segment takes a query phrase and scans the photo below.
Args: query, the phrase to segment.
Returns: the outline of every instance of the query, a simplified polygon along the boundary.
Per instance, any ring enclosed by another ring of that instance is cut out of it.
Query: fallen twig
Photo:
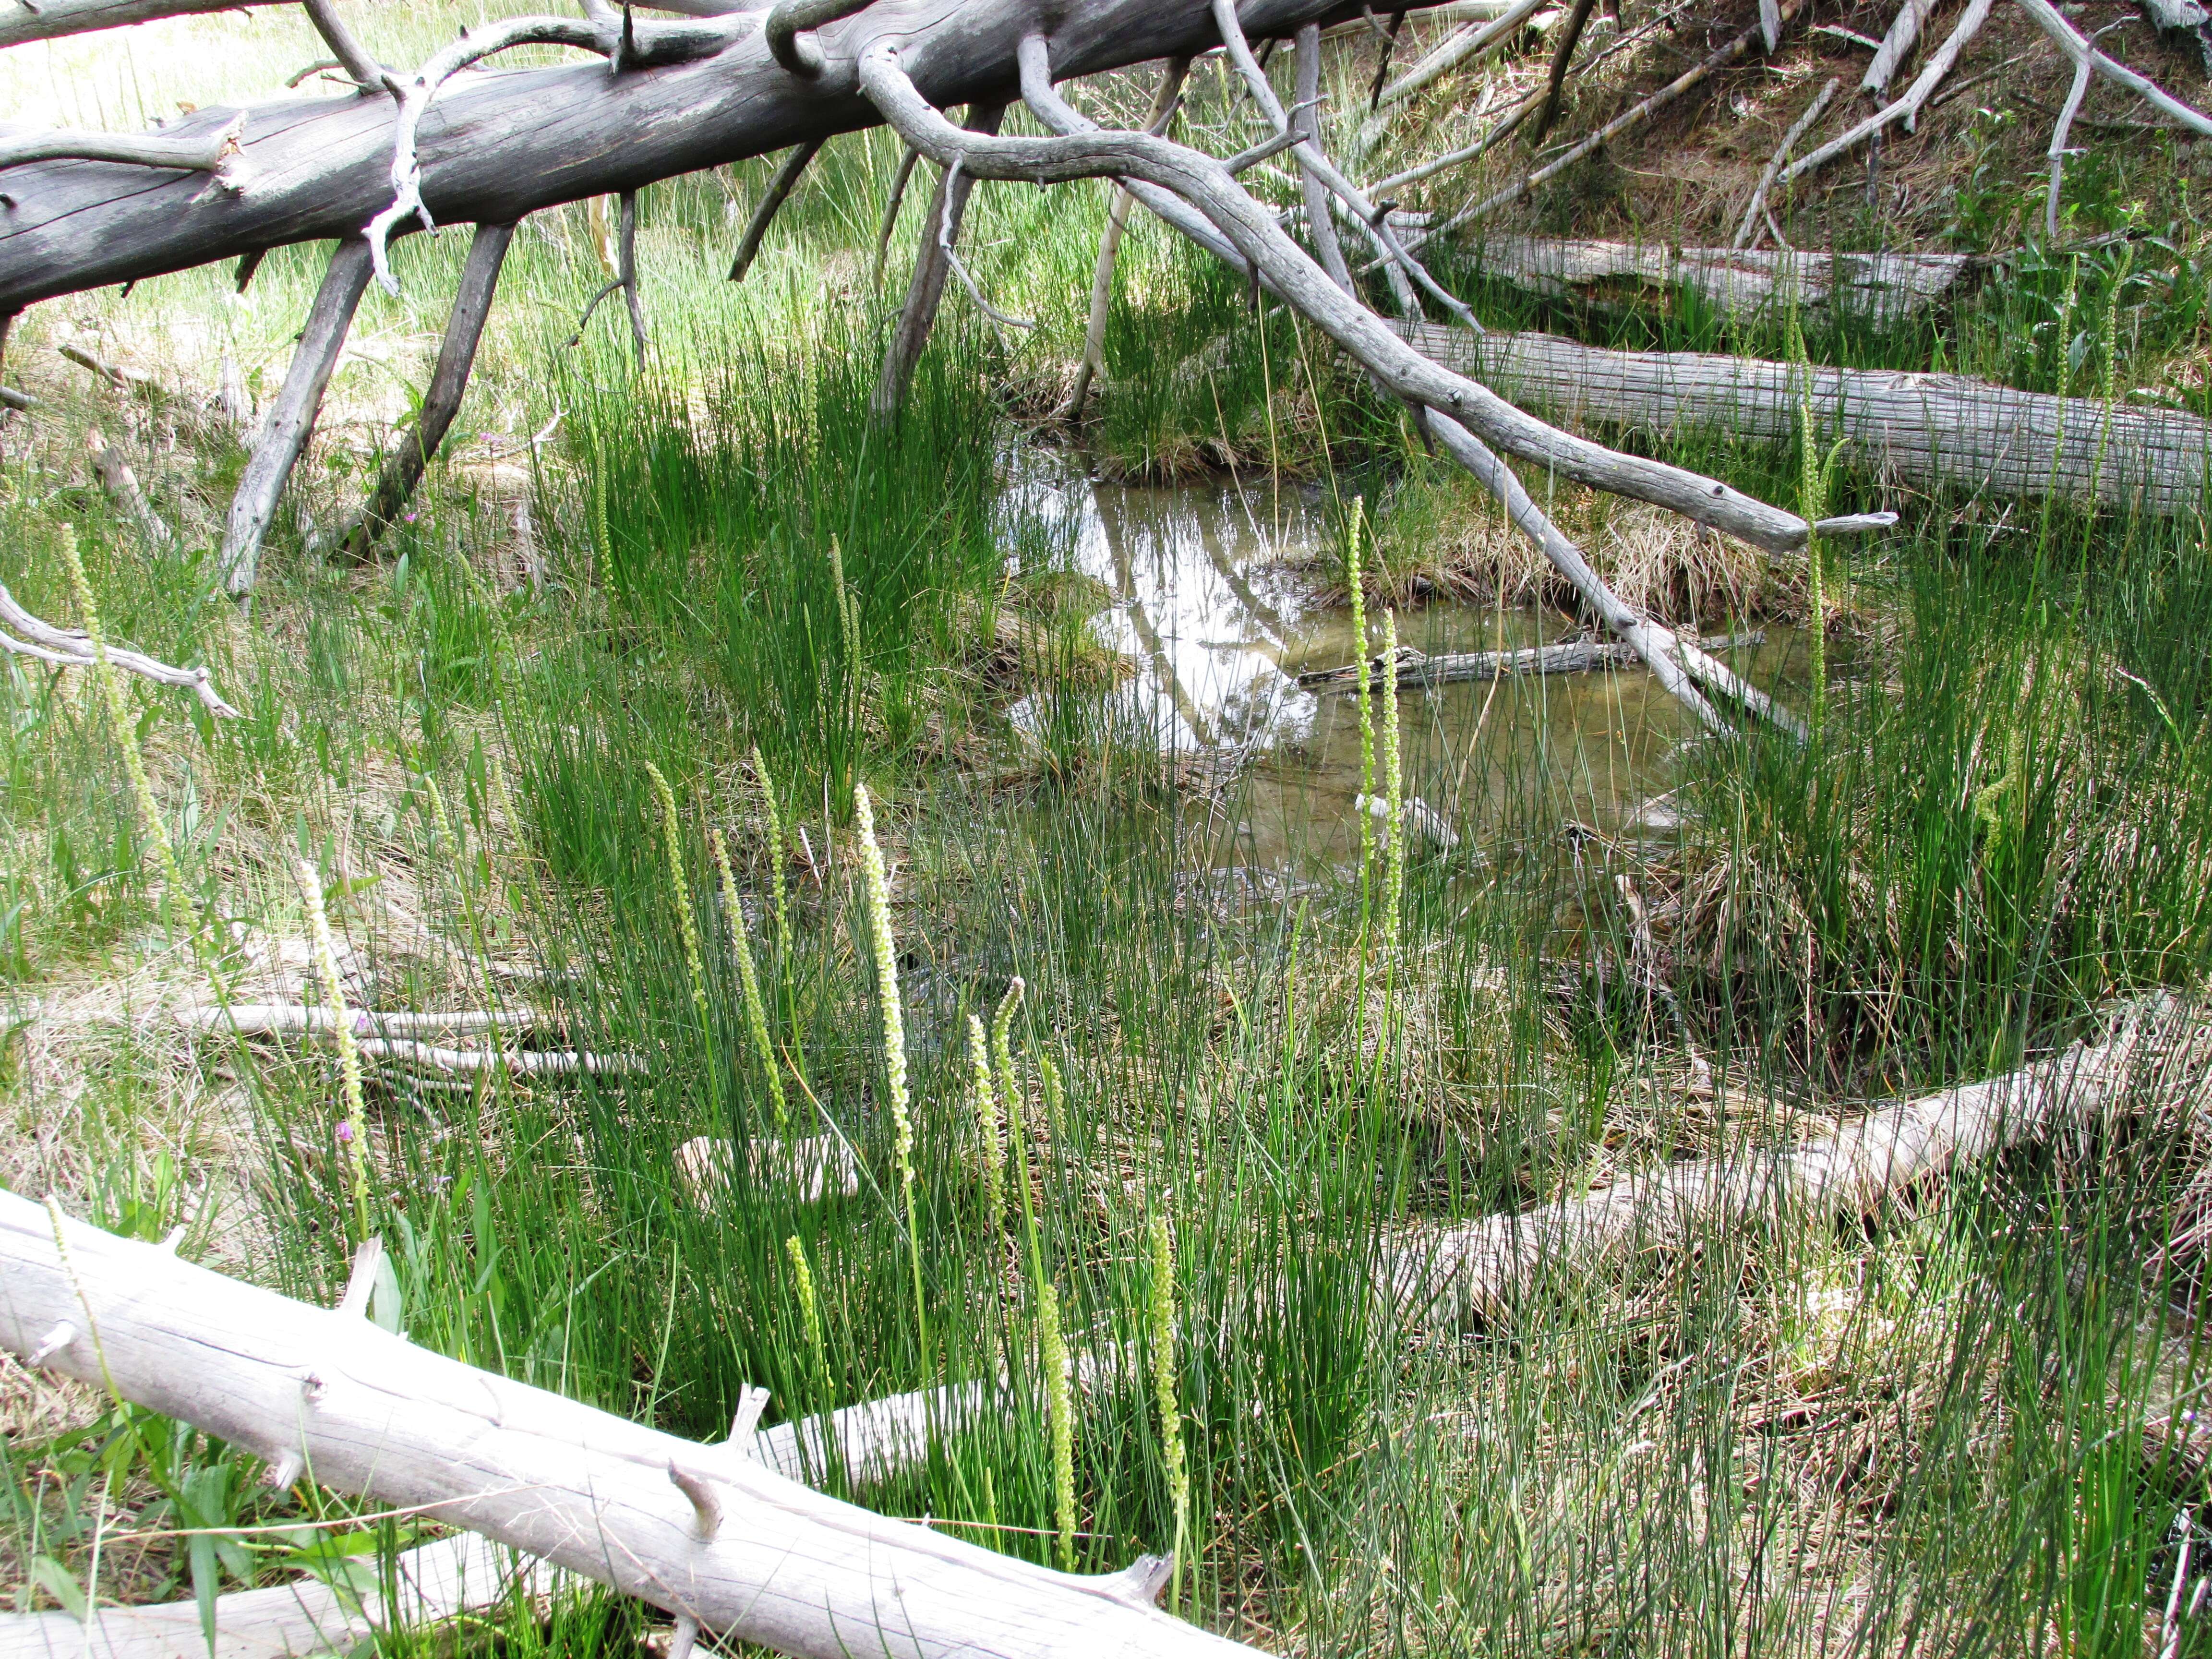
[[[0,651],[30,657],[61,668],[81,669],[94,666],[98,659],[89,637],[80,630],[58,629],[23,609],[3,584],[0,583]],[[211,714],[218,718],[240,718],[240,712],[226,702],[215,690],[207,668],[175,668],[130,648],[108,644],[103,651],[110,666],[167,685],[191,690]]]

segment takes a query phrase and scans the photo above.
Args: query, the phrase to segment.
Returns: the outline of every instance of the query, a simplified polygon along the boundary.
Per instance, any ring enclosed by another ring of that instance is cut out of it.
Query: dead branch
[[[1841,88],[1841,77],[1832,77],[1826,82],[1809,106],[1790,127],[1759,179],[1747,207],[1730,246],[1736,249],[1749,249],[1756,241],[1766,207],[1768,193],[1799,140],[1815,124]],[[1908,0],[1908,11],[1914,0]]]
[[[1531,147],[1540,145],[1557,116],[1569,67],[1595,3],[1595,0],[1573,0],[1553,54],[1543,97],[1535,112],[1534,127],[1528,138]],[[1773,0],[1760,0],[1762,23]],[[1770,38],[1765,49],[1771,52],[1774,42]]]
[[[860,1647],[904,1659],[957,1649],[985,1659],[1144,1652],[1174,1657],[1249,1652],[1156,1610],[1155,1562],[1105,1578],[1062,1575],[830,1498],[774,1473],[737,1447],[701,1445],[421,1349],[362,1319],[307,1306],[0,1194],[0,1346],[262,1454],[289,1469],[311,1466],[319,1484],[431,1513],[733,1638],[812,1659],[844,1659]]]
[[[2089,88],[2094,71],[2092,64],[2086,57],[2077,63],[2068,95],[2055,122],[2047,153],[2050,171],[2046,198],[2045,238],[2055,240],[2058,233],[2058,221],[2063,190],[2064,164],[2070,131]]]
[[[373,272],[374,255],[366,240],[356,238],[342,241],[335,247],[276,399],[270,409],[231,504],[219,565],[228,592],[236,597],[250,592],[255,581],[261,544],[274,515],[276,504],[309,436],[355,312]]]
[[[1615,138],[1644,125],[1671,103],[1741,57],[1763,35],[1760,26],[1742,32],[1702,62],[1515,184],[1472,204],[1429,231],[1424,238],[1444,235],[1520,200]],[[1778,9],[1781,26],[1794,20],[1805,0],[1785,0]]]
[[[889,247],[906,191],[920,155],[910,147],[905,147],[889,195],[878,234],[872,275],[872,290],[880,292]]]
[[[1080,423],[1093,378],[1103,371],[1103,342],[1109,319],[1119,247],[1134,199],[1127,188],[1116,184],[1095,267],[1082,360],[1063,415],[1072,423]],[[1166,133],[1178,104],[1190,60],[1179,57],[1168,62],[1144,129],[1158,136]]]
[[[1416,62],[1405,74],[1385,87],[1371,102],[1376,110],[1397,103],[1468,61],[1506,42],[1552,0],[1518,0],[1500,16],[1466,23]]]
[[[386,90],[386,71],[359,44],[337,14],[331,0],[302,0],[303,7],[313,26],[332,52],[337,62],[362,94],[372,94]]]
[[[951,268],[950,250],[975,180],[954,166],[957,155],[944,162],[948,170],[940,177],[922,227],[922,235],[905,301],[890,340],[870,404],[871,418],[884,424],[896,419],[941,304],[944,284]],[[988,103],[971,106],[967,118],[968,131],[995,134],[1003,118],[1005,105]]]
[[[1327,186],[1315,170],[1301,165],[1299,176],[1309,232],[1322,265],[1333,282],[1347,295],[1353,293],[1352,279],[1337,237]],[[1289,126],[1279,125],[1279,131],[1296,132],[1302,143],[1318,150],[1321,138],[1318,112],[1321,30],[1318,23],[1310,23],[1299,32],[1296,42],[1296,83],[1294,94],[1299,111]]]
[[[623,192],[619,200],[617,242],[617,283],[623,295],[631,329],[636,361],[641,369],[645,363],[650,340],[642,305],[636,256],[636,236],[638,219],[638,197],[635,191]]]
[[[0,583],[0,651],[29,657],[61,668],[81,669],[94,666],[100,654],[85,632],[56,627],[26,611]],[[175,668],[130,648],[108,644],[103,647],[106,661],[113,668],[161,684],[191,690],[210,714],[219,718],[240,718],[240,711],[227,703],[214,690],[207,668]]]
[[[1372,690],[1416,690],[1449,684],[1522,677],[1547,676],[1638,665],[1641,660],[1631,647],[1586,639],[1510,650],[1427,655],[1404,647],[1395,662],[1385,664],[1379,657],[1364,665]],[[1356,690],[1361,672],[1360,665],[1301,672],[1297,678],[1300,688],[1347,692]],[[1763,643],[1765,633],[1756,630],[1739,635],[1714,636],[1695,642],[1708,651],[1747,649]]]
[[[36,4],[25,4],[22,0],[12,0],[0,10],[0,48],[126,26],[167,17],[290,3],[289,0],[36,0]]]
[[[2162,113],[2202,136],[2212,137],[2212,118],[2162,89],[2156,83],[2094,46],[2050,0],[2018,0],[2030,16],[2078,68],[2086,66],[2097,76],[2134,93]]]
[[[106,495],[150,544],[163,547],[174,540],[174,532],[153,508],[131,466],[119,452],[109,446],[99,428],[88,428],[84,441],[88,460]]]
[[[789,198],[804,173],[825,141],[815,138],[795,147],[779,168],[760,201],[739,242],[728,273],[728,281],[741,283],[756,257],[777,213]]]
[[[244,188],[246,183],[231,165],[239,155],[246,117],[242,112],[213,134],[168,136],[122,134],[59,129],[0,136],[0,169],[46,161],[64,160],[93,161],[149,167],[216,173],[222,187],[234,192]]]
[[[477,1010],[447,1012],[386,1012],[348,1009],[348,1020],[356,1036],[411,1037],[469,1035],[491,1030],[536,1030],[548,1024],[547,1018],[530,1010]],[[277,1003],[267,1004],[196,1005],[178,1010],[174,1018],[185,1030],[204,1032],[234,1032],[239,1035],[320,1035],[334,1031],[338,1022],[329,1008],[319,1005]]]
[[[1407,1241],[1392,1261],[1390,1286],[1408,1316],[1454,1323],[1496,1318],[1555,1271],[1588,1273],[1623,1250],[1679,1248],[1704,1231],[1771,1221],[1801,1223],[1871,1210],[1915,1182],[2040,1135],[2060,1119],[2087,1120],[2123,1094],[2173,1027],[2170,1012],[2159,1008],[2100,1044],[2081,1044],[2008,1074],[1889,1106],[1792,1151],[1771,1154],[1754,1148],[1738,1156],[1661,1169],[1530,1213],[1498,1216]]]
[[[1773,183],[1784,186],[1861,144],[1877,137],[1891,125],[1902,120],[1908,132],[1913,130],[1920,110],[1953,67],[1964,47],[1978,33],[1990,15],[1994,0],[1972,0],[1947,39],[1929,58],[1905,94],[1840,136],[1785,167]]]
[[[1861,82],[1861,90],[1877,100],[1884,95],[1893,76],[1917,42],[1918,35],[1935,9],[1936,0],[1904,0],[1892,24],[1879,45]]]
[[[377,486],[356,526],[344,538],[349,552],[359,557],[401,515],[459,410],[515,226],[482,222],[477,227],[453,301],[435,366],[412,429],[402,434],[396,450],[386,459]]]

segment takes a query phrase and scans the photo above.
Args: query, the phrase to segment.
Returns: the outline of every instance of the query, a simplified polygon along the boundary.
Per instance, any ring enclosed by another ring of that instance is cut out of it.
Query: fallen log
[[[1814,367],[1811,398],[1825,443],[1842,441],[1847,463],[1923,485],[2018,496],[2059,495],[2166,516],[2195,512],[2204,501],[2208,465],[2212,465],[2212,423],[2181,412],[2142,410],[2081,398],[2062,398],[1952,375]],[[1567,422],[1635,430],[1661,440],[1701,428],[1771,441],[1796,441],[1800,410],[1799,371],[1791,364],[1711,354],[1611,351],[1543,334],[1492,332],[1482,338],[1438,325],[1392,325],[1425,355],[1481,379]]]
[[[1471,252],[1482,272],[1542,295],[1599,301],[1639,301],[1654,289],[1695,292],[1716,309],[1747,317],[1781,317],[1793,304],[1802,311],[1838,311],[1885,324],[1923,312],[1976,266],[1974,256],[1961,254],[1840,253],[1701,247],[1504,235],[1488,238]]]
[[[550,1023],[532,1010],[479,1010],[446,1012],[385,1012],[348,1009],[348,1018],[357,1036],[410,1037],[465,1035],[495,1030],[529,1030]],[[175,1018],[186,1030],[208,1032],[234,1031],[241,1036],[326,1033],[335,1030],[336,1018],[329,1009],[319,1005],[278,1003],[266,1004],[198,1005],[179,1010]]]
[[[528,1557],[519,1558],[476,1534],[463,1533],[401,1553],[392,1565],[398,1593],[387,1600],[382,1581],[363,1589],[339,1588],[306,1575],[291,1583],[223,1595],[215,1603],[216,1639],[210,1648],[197,1601],[101,1608],[90,1624],[69,1612],[0,1614],[0,1659],[300,1659],[319,1653],[350,1654],[380,1632],[417,1629],[496,1608],[518,1596],[536,1601],[550,1595],[562,1575]]]
[[[1528,675],[1550,675],[1641,665],[1637,653],[1625,643],[1580,640],[1516,650],[1425,655],[1409,647],[1401,649],[1394,668],[1377,658],[1366,665],[1372,689],[1413,690],[1448,684]],[[1357,689],[1360,667],[1351,665],[1302,672],[1296,678],[1301,688],[1346,691]],[[1705,651],[1742,649],[1764,643],[1763,631],[1710,638],[1696,642]]]
[[[1495,1216],[1407,1239],[1386,1258],[1384,1291],[1409,1320],[1462,1323],[1495,1319],[1552,1273],[1588,1273],[1606,1260],[1636,1249],[1680,1249],[1699,1237],[1776,1218],[1798,1223],[1865,1211],[1923,1179],[2039,1136],[2062,1122],[2087,1120],[2118,1099],[2137,1079],[2143,1060],[2167,1048],[2182,1026],[2172,1006],[2161,1000],[2100,1043],[2081,1043],[2008,1074],[1884,1107],[1802,1146],[1783,1151],[1753,1147],[1732,1156],[1659,1169],[1531,1212]]]
[[[258,1452],[282,1468],[311,1467],[319,1484],[431,1514],[726,1635],[811,1659],[844,1659],[861,1650],[892,1659],[1224,1655],[1251,1651],[1170,1617],[1151,1604],[1164,1578],[1150,1557],[1124,1573],[1090,1577],[1058,1573],[817,1494],[729,1445],[701,1445],[421,1349],[359,1317],[302,1304],[0,1192],[0,1347]]]

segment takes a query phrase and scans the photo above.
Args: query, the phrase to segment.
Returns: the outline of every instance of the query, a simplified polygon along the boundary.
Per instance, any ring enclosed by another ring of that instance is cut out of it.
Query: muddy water
[[[1062,473],[1034,482],[1036,505],[1061,522],[1079,569],[1107,587],[1114,601],[1092,623],[1099,636],[1136,666],[1102,710],[1121,738],[1173,751],[1194,764],[1243,769],[1245,787],[1229,792],[1239,815],[1224,828],[1220,861],[1286,869],[1342,860],[1356,845],[1361,753],[1354,696],[1300,688],[1300,672],[1346,665],[1355,655],[1348,613],[1310,602],[1316,563],[1334,555],[1320,497],[1267,484],[1159,488],[1109,485]],[[1454,684],[1401,694],[1407,784],[1468,848],[1519,834],[1551,835],[1572,820],[1612,833],[1668,828],[1677,755],[1693,726],[1648,672],[1639,669]],[[1401,642],[1430,654],[1517,647],[1571,636],[1576,623],[1555,612],[1443,603],[1415,608],[1399,617]],[[1735,653],[1735,666],[1760,684],[1774,686],[1800,641],[1771,627],[1764,647]]]

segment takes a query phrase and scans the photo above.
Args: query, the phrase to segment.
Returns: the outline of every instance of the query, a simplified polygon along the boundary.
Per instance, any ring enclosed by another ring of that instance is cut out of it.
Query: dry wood
[[[864,86],[902,137],[946,163],[961,155],[969,171],[1023,182],[1048,183],[1104,175],[1137,179],[1181,197],[1214,222],[1216,240],[1228,236],[1273,289],[1379,380],[1389,394],[1464,422],[1489,445],[1591,487],[1645,500],[1778,552],[1802,546],[1808,529],[1803,520],[1708,477],[1585,443],[1528,416],[1478,382],[1448,372],[1407,345],[1375,314],[1334,287],[1325,273],[1286,234],[1273,215],[1237,185],[1220,161],[1152,135],[1088,131],[1052,139],[964,137],[922,100],[888,44],[864,51],[860,66]],[[1024,94],[1048,127],[1060,121],[1032,93],[1050,82],[1042,37],[1031,37],[1021,48]]]
[[[256,578],[260,550],[280,495],[308,438],[356,310],[374,271],[373,256],[366,241],[356,237],[337,244],[276,398],[269,410],[231,505],[219,565],[228,591],[235,597],[251,592]]]
[[[1109,321],[1119,246],[1135,200],[1125,186],[1115,185],[1107,226],[1103,233],[1093,277],[1082,360],[1064,412],[1069,422],[1080,423],[1092,380],[1103,371],[1103,342]],[[1146,124],[1146,131],[1164,135],[1171,123],[1188,70],[1188,58],[1177,58],[1167,64]],[[906,152],[910,161],[916,153],[910,149]],[[1301,56],[1301,76],[1306,60]]]
[[[1877,99],[1884,95],[1893,76],[1914,46],[1922,30],[1935,9],[1936,0],[1903,0],[1888,31],[1885,34],[1862,80],[1861,90]]]
[[[1841,312],[1881,322],[1899,321],[1924,311],[1977,267],[1973,256],[1961,254],[1834,253],[1673,246],[1493,234],[1470,250],[1485,273],[1544,295],[1595,301],[1616,295],[1635,300],[1652,290],[1693,290],[1717,310],[1741,315],[1778,317],[1790,310]]]
[[[758,253],[775,217],[794,190],[805,171],[825,141],[815,138],[795,147],[777,171],[756,208],[735,252],[727,279],[733,283],[741,283]]]
[[[1825,1137],[1786,1151],[1756,1148],[1722,1158],[1660,1169],[1529,1213],[1498,1216],[1409,1240],[1393,1255],[1387,1289],[1407,1317],[1441,1322],[1495,1319],[1551,1273],[1589,1272],[1625,1250],[1681,1247],[1702,1234],[1768,1221],[1802,1223],[1869,1209],[1917,1182],[2039,1135],[2062,1118],[2075,1121],[2093,1116],[2125,1091],[2166,1017],[2155,1012],[2148,1021],[2130,1019],[2119,1034],[2095,1045],[2083,1044],[2007,1075],[1884,1107]]]
[[[781,1182],[806,1202],[817,1202],[826,1196],[856,1197],[861,1186],[859,1167],[853,1149],[842,1137],[834,1134],[790,1140],[756,1138],[746,1144],[746,1173],[753,1182]],[[697,1136],[680,1145],[674,1159],[680,1182],[694,1202],[707,1209],[727,1200],[736,1172],[735,1143],[726,1136]]]
[[[1800,140],[1825,112],[1841,88],[1841,77],[1831,77],[1823,86],[1813,101],[1787,131],[1759,179],[1731,246],[1738,250],[1753,246],[1760,231],[1771,188]]]
[[[292,1583],[222,1595],[216,1602],[216,1638],[210,1654],[197,1601],[101,1608],[90,1626],[68,1612],[0,1615],[0,1659],[305,1659],[307,1655],[355,1652],[380,1632],[424,1628],[467,1614],[489,1612],[518,1597],[534,1601],[548,1596],[562,1575],[527,1557],[520,1558],[476,1534],[464,1533],[400,1553],[392,1564],[399,1594],[387,1601],[381,1580],[360,1592],[336,1588],[306,1574]]]
[[[1339,288],[1349,295],[1353,290],[1352,279],[1337,236],[1327,186],[1315,170],[1301,166],[1300,182],[1309,234],[1322,267]],[[1319,119],[1321,30],[1317,22],[1302,28],[1297,39],[1295,100],[1297,111],[1290,125],[1305,144],[1318,150],[1321,137]]]
[[[303,8],[318,33],[334,53],[337,64],[363,94],[386,91],[386,70],[362,47],[339,16],[331,0],[303,0]]]
[[[82,669],[95,665],[99,656],[86,633],[51,625],[23,608],[4,586],[0,583],[0,653],[26,656],[61,668]],[[101,648],[111,667],[161,684],[191,690],[210,714],[217,718],[239,718],[240,713],[216,693],[207,668],[182,669],[172,666],[131,649],[109,644]]]
[[[1532,146],[1540,144],[1558,114],[1570,64],[1595,4],[1595,0],[1572,0],[1558,46],[1554,50],[1542,99],[1534,112],[1528,141]],[[1760,0],[1762,21],[1776,0]],[[1773,51],[1774,41],[1769,38],[1765,47],[1770,52]]]
[[[949,255],[975,183],[974,174],[955,169],[948,161],[946,172],[940,176],[925,220],[907,295],[887,349],[870,404],[872,419],[886,423],[895,419],[902,404],[940,307],[945,283],[951,268]],[[995,134],[1005,114],[1004,104],[987,103],[971,106],[966,121],[969,131]]]
[[[24,5],[21,0],[10,0],[0,11],[0,48],[82,33],[128,26],[161,18],[289,3],[289,0],[37,0],[34,5]]]
[[[1877,140],[1889,126],[1902,121],[1908,133],[1914,130],[1918,113],[1955,63],[1959,56],[1983,27],[1992,9],[1993,0],[1971,0],[1954,28],[1903,95],[1845,132],[1784,168],[1774,182],[1784,186],[1863,143]]]
[[[1554,160],[1491,196],[1474,203],[1429,232],[1428,235],[1443,235],[1521,200],[1548,181],[1614,139],[1642,125],[1682,95],[1701,85],[1715,73],[1738,60],[1763,34],[1760,25],[1742,32],[1698,64],[1570,148]],[[1805,0],[1787,0],[1779,7],[1777,29],[1794,20]]]
[[[0,170],[43,161],[75,160],[216,173],[223,187],[233,191],[244,188],[245,180],[235,167],[246,118],[241,112],[217,131],[175,136],[159,134],[139,135],[57,129],[12,131],[0,136]]]
[[[150,544],[165,546],[174,540],[174,532],[152,507],[134,471],[120,452],[110,446],[99,428],[88,428],[84,441],[88,460],[106,494]]]
[[[2050,0],[2018,0],[2030,16],[2078,67],[2086,66],[2100,76],[2131,91],[2166,115],[2202,136],[2212,137],[2212,118],[2162,89],[2156,83],[2094,46]]]
[[[1373,102],[1377,109],[1399,102],[1468,61],[1505,43],[1552,0],[1518,0],[1503,15],[1465,24],[1425,55],[1402,76],[1385,87]]]
[[[301,1304],[0,1194],[0,1347],[27,1357],[69,1327],[42,1363],[274,1459],[303,1459],[321,1485],[427,1511],[732,1637],[816,1659],[843,1659],[860,1650],[896,1659],[1053,1656],[1224,1655],[1244,1650],[1156,1610],[1157,1562],[1102,1578],[1059,1574],[824,1497],[764,1468],[740,1449],[694,1443],[420,1349],[362,1319]]]
[[[617,280],[630,324],[636,362],[641,369],[645,363],[649,344],[649,336],[642,305],[636,253],[636,235],[638,222],[638,198],[636,191],[623,191],[619,198],[617,242]]]
[[[2212,458],[2212,425],[2180,411],[2143,411],[2085,398],[2059,398],[1952,375],[1813,368],[1812,399],[1825,444],[1842,441],[1847,462],[1916,483],[2006,495],[2039,496],[2051,492],[2170,516],[2199,510]],[[1401,331],[1423,351],[1485,378],[1567,421],[1638,431],[1663,440],[1700,429],[1782,443],[1797,440],[1800,403],[1798,373],[1790,364],[1707,354],[1613,352],[1542,334],[1493,332],[1479,341],[1463,331],[1428,325]]]
[[[386,457],[377,485],[356,526],[345,538],[349,551],[360,557],[401,516],[459,411],[515,226],[487,222],[477,224],[454,298],[434,371],[412,428],[401,434],[396,449]]]
[[[1541,676],[1638,665],[1638,653],[1624,644],[1579,640],[1511,650],[1428,655],[1404,647],[1395,665],[1384,665],[1379,658],[1366,666],[1373,689],[1414,690],[1447,684],[1523,676]],[[1310,689],[1348,691],[1357,689],[1359,668],[1350,665],[1299,673],[1297,684]],[[1744,634],[1713,636],[1696,642],[1706,651],[1744,649],[1764,643],[1764,632],[1753,631]]]
[[[879,292],[882,286],[889,246],[906,192],[919,156],[911,147],[905,147],[890,190],[878,233],[872,276],[872,290]]]
[[[467,1035],[497,1030],[532,1030],[547,1024],[545,1018],[530,1010],[475,1010],[445,1012],[385,1012],[347,1009],[347,1020],[357,1036],[411,1037]],[[241,1036],[321,1034],[335,1030],[337,1022],[329,1009],[316,1004],[263,1004],[198,1005],[178,1010],[175,1018],[187,1030],[204,1032],[233,1031]]]

